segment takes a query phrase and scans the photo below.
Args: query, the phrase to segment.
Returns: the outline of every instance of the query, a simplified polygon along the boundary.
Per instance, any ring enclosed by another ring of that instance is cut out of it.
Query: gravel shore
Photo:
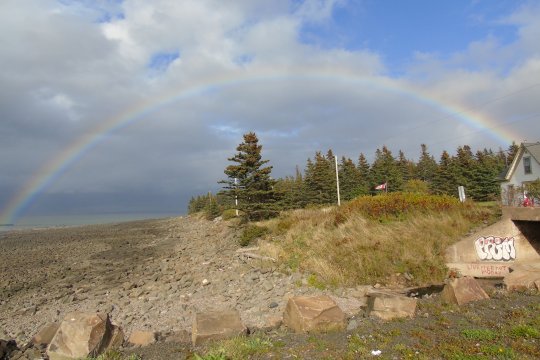
[[[2,258],[0,265],[0,338],[17,339],[18,343],[25,343],[45,324],[52,321],[61,321],[66,313],[77,311],[110,313],[113,322],[123,327],[127,337],[135,330],[147,330],[157,332],[162,338],[171,337],[189,339],[193,315],[197,312],[209,310],[238,309],[244,322],[250,329],[262,329],[278,325],[288,297],[294,294],[317,294],[318,290],[303,286],[299,274],[288,275],[278,270],[272,262],[242,257],[238,250],[235,231],[224,221],[208,221],[191,217],[180,217],[165,219],[139,221],[115,224],[19,231],[0,234],[0,251]]]

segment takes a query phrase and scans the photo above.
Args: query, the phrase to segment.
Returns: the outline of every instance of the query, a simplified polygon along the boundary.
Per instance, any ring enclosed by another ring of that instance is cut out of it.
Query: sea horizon
[[[104,224],[126,222],[138,220],[166,218],[185,215],[180,213],[168,213],[117,213],[95,214],[86,214],[48,215],[37,215],[25,216],[17,220],[17,222],[9,224],[0,224],[0,232],[5,232],[15,230],[23,230],[49,228]]]

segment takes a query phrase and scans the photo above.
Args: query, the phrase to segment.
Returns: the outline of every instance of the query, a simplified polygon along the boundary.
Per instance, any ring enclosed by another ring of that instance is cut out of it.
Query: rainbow
[[[20,217],[33,201],[46,189],[50,186],[87,153],[104,141],[112,134],[144,118],[159,109],[179,101],[201,95],[211,90],[218,90],[243,84],[280,80],[316,80],[374,87],[380,90],[404,96],[437,109],[443,114],[456,118],[461,122],[479,131],[489,130],[490,134],[501,144],[508,144],[513,140],[521,137],[508,131],[496,130],[499,126],[482,113],[468,109],[460,105],[443,102],[426,93],[386,78],[367,76],[360,76],[351,72],[322,69],[277,71],[273,70],[258,71],[254,74],[246,71],[233,73],[200,81],[187,87],[166,92],[156,97],[135,105],[103,121],[91,131],[78,138],[62,151],[42,166],[8,203],[0,214],[0,224],[15,224]]]

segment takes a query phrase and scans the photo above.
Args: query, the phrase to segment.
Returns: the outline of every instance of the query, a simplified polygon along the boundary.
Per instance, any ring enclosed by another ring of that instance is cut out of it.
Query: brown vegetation
[[[494,220],[496,212],[493,208],[471,204],[462,204],[449,197],[412,194],[391,194],[357,199],[339,208],[295,210],[285,214],[279,218],[264,223],[272,232],[261,246],[269,255],[280,260],[292,269],[310,273],[320,282],[330,286],[340,286],[380,282],[389,285],[394,281],[405,280],[411,285],[441,282],[447,273],[444,261],[444,250],[477,226]],[[408,274],[404,278],[397,274]]]

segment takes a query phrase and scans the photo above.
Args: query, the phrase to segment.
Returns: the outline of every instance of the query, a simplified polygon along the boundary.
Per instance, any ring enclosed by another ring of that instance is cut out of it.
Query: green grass
[[[469,340],[484,341],[490,341],[496,338],[497,337],[496,333],[492,330],[488,329],[466,329],[462,330],[461,334],[464,338]]]
[[[210,360],[233,359],[247,359],[252,356],[265,354],[275,347],[277,346],[269,340],[269,338],[263,335],[253,335],[249,337],[237,337],[212,344],[206,353],[202,355],[195,354],[194,357],[197,360]]]

